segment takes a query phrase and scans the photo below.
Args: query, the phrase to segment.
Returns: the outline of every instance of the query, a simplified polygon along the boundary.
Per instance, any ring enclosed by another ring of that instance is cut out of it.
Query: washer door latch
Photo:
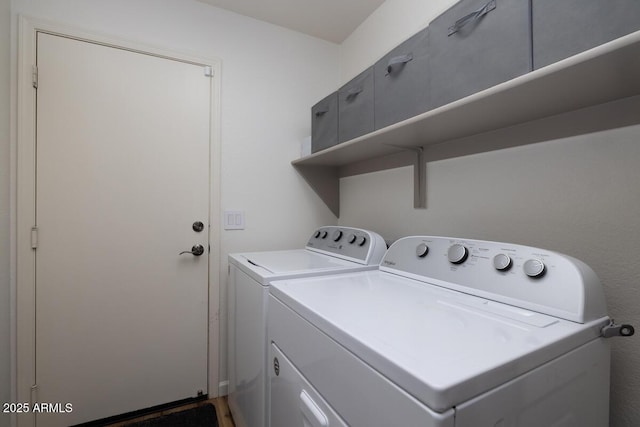
[[[625,337],[629,337],[634,335],[635,331],[633,326],[628,324],[624,324],[620,325],[615,323],[614,319],[610,319],[610,323],[601,328],[601,336],[605,338],[618,337],[616,336]]]

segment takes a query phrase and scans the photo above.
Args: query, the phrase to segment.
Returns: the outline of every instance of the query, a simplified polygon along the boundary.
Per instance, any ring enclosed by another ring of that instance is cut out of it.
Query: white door
[[[68,425],[98,419],[207,393],[209,165],[209,143],[211,80],[202,66],[39,32],[37,40],[37,62],[39,78],[37,96],[36,216],[38,231],[36,258],[36,374],[38,402],[71,404],[72,411],[64,414],[36,414],[38,426]],[[203,255],[178,254],[196,245],[203,245]],[[191,225],[198,220],[205,224],[204,230],[196,233]]]

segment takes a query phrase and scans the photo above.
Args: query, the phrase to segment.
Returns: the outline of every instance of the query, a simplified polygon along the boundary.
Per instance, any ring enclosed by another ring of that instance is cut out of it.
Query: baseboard
[[[218,396],[227,396],[229,392],[229,382],[227,379],[226,381],[222,381],[219,383],[218,390],[219,393]]]

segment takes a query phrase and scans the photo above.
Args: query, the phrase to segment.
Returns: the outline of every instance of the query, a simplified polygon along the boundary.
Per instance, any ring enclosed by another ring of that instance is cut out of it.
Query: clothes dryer
[[[264,427],[268,426],[267,359],[268,350],[266,317],[270,282],[278,279],[317,276],[376,269],[387,248],[384,239],[374,232],[355,228],[327,226],[314,231],[304,248],[291,250],[262,252],[238,253],[229,255],[228,310],[228,332],[229,406],[237,427]]]
[[[398,240],[387,250],[379,270],[272,282],[269,305],[270,377],[270,426],[434,427],[555,426],[599,427],[608,425],[610,352],[607,336],[634,334],[631,325],[615,325],[607,315],[603,289],[593,270],[579,260],[546,250],[512,244],[462,239],[416,236]]]

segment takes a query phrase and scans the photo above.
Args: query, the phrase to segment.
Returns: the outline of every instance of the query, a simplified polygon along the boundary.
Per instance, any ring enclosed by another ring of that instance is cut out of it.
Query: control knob
[[[416,254],[419,258],[423,258],[428,254],[429,248],[425,243],[420,243],[416,248]]]
[[[317,230],[314,235],[314,239],[315,237],[316,239],[320,237],[321,233],[321,231],[319,230]]]
[[[328,233],[327,231],[322,231],[321,236],[322,239],[325,239],[327,237]]]
[[[493,259],[493,264],[496,270],[502,271],[506,271],[510,269],[512,265],[512,261],[510,257],[503,253],[501,253],[496,255]]]
[[[451,263],[456,264],[461,264],[467,259],[468,255],[468,249],[464,246],[460,244],[454,244],[449,248],[448,253],[448,259]]]
[[[364,246],[367,240],[365,236],[359,236],[361,237],[357,238],[357,242],[358,246]]]
[[[355,234],[349,234],[349,237],[348,235],[347,240],[349,244],[353,244],[356,240],[356,238]]]
[[[343,232],[339,230],[338,230],[333,233],[332,239],[336,242],[338,241],[342,238]]]
[[[533,278],[537,278],[542,276],[545,272],[545,267],[544,263],[540,260],[536,259],[530,259],[526,261],[523,266],[523,269],[526,275]]]

